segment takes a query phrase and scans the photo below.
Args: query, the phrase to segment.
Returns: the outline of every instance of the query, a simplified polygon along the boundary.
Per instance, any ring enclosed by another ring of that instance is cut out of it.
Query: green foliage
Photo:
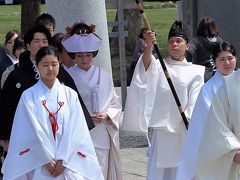
[[[3,44],[5,36],[5,35],[8,31],[12,29],[16,29],[16,30],[20,31],[20,22],[21,16],[20,12],[21,10],[19,5],[4,5],[0,6],[0,44]]]
[[[21,27],[21,5],[0,5],[0,44],[3,44],[5,39],[5,35],[9,30],[14,29],[20,31]],[[45,5],[41,5],[41,10],[42,12],[46,12],[46,7]]]
[[[171,8],[163,8],[161,4],[162,4],[162,2],[144,2],[144,5],[145,13],[148,19],[153,30],[156,32],[157,36],[157,41],[161,49],[163,57],[164,56],[168,53],[167,52],[166,48],[168,32],[171,25],[176,18],[177,13],[176,10],[175,4],[171,3],[164,3],[166,5],[163,7],[167,7],[171,5]],[[21,11],[21,6],[19,5],[4,5],[0,6],[0,44],[4,43],[4,38],[7,31],[11,29],[15,29],[20,31]],[[116,10],[107,10],[107,17],[108,21],[113,21],[115,20]],[[41,5],[41,10],[42,12],[46,12],[46,7],[45,5]]]
[[[164,2],[160,1],[162,2],[157,1],[151,2],[145,2],[144,0],[144,9],[151,9],[166,8],[172,8],[176,7],[176,4],[172,1]]]
[[[169,30],[172,24],[176,19],[177,11],[176,13],[176,8],[165,8],[163,9],[149,9],[145,10],[145,13],[148,18],[148,19],[153,30],[156,32],[157,36],[157,43],[158,43],[160,47],[160,51],[162,52],[163,57],[167,55],[167,39]]]

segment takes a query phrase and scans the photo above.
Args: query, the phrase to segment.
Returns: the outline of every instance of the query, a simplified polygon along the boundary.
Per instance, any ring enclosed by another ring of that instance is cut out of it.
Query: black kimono
[[[9,140],[10,138],[11,130],[16,109],[22,93],[28,88],[34,85],[38,81],[37,74],[34,70],[32,61],[31,61],[29,51],[21,54],[18,68],[14,69],[9,75],[5,82],[3,87],[0,93],[0,140]],[[72,88],[78,93],[75,83],[71,77],[62,66],[60,66],[59,73],[57,77],[61,83]],[[95,127],[95,126],[85,105],[79,94],[79,98],[85,117],[89,130]]]

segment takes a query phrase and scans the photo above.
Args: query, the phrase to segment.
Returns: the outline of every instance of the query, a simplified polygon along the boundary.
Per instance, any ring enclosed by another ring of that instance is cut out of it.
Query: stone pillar
[[[197,27],[197,8],[196,3],[197,5],[197,0],[183,0],[182,3],[182,13],[183,23],[187,30],[188,30],[189,36],[189,37],[193,37],[195,34]]]
[[[106,12],[105,0],[46,0],[47,12],[55,18],[56,22],[56,28],[55,32],[65,32],[65,27],[70,26],[75,22],[83,20],[87,24],[96,24],[96,33],[104,40],[100,48],[98,55],[94,59],[94,64],[98,65],[106,70],[112,75],[110,54],[109,43],[108,30]]]

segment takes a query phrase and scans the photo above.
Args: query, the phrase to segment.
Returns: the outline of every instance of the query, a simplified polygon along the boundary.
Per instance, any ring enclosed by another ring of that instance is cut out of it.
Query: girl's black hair
[[[59,57],[59,53],[57,49],[54,47],[50,46],[47,46],[40,48],[37,53],[35,58],[36,64],[37,65],[38,65],[42,58],[48,55],[52,55],[56,57]]]
[[[16,50],[21,48],[25,48],[25,46],[23,36],[21,36],[21,35],[17,37],[14,42],[13,49],[13,54],[15,57],[15,54]]]
[[[78,34],[88,34],[93,33],[93,30],[90,28],[91,27],[84,23],[75,23],[72,28],[71,33],[71,35]]]
[[[234,56],[238,55],[236,54],[236,50],[235,48],[231,43],[227,42],[221,42],[223,43],[219,43],[216,45],[215,46],[212,53],[212,58],[214,62],[215,62],[215,61],[219,54],[220,53],[223,51],[227,51],[229,52]]]

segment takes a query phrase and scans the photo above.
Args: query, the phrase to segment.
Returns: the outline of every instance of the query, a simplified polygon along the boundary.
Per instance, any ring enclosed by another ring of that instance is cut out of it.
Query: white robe
[[[131,85],[130,85],[126,102],[123,122],[122,126],[123,130],[143,132],[147,133],[149,127],[153,129],[153,134],[156,142],[152,142],[149,153],[149,157],[150,157],[148,166],[157,167],[160,171],[160,168],[174,168],[178,166],[181,146],[185,136],[186,130],[177,106],[169,87],[163,71],[158,60],[157,60],[152,56],[151,63],[146,72],[141,57],[136,66]],[[194,107],[196,99],[203,84],[204,69],[203,67],[186,62],[186,60],[182,61],[174,61],[170,59],[164,59],[179,99],[185,111],[187,119],[191,118],[192,111]],[[150,176],[154,172],[153,168],[148,168],[148,173]],[[156,151],[156,157],[151,155]]]
[[[108,159],[108,162],[102,162],[105,161],[100,159],[102,158],[98,156],[100,164],[102,167],[103,172],[107,172],[107,175],[105,174],[106,179],[111,180],[121,180],[122,178],[121,161],[119,151],[119,123],[121,111],[121,106],[119,98],[116,94],[112,80],[108,73],[104,70],[96,66],[92,65],[90,69],[87,72],[82,70],[77,66],[69,68],[68,72],[72,77],[83,100],[90,114],[94,116],[94,111],[101,112],[105,112],[109,117],[110,121],[98,123],[95,123],[96,127],[90,131],[94,146],[99,155],[102,154],[101,156],[105,155],[104,159]]]
[[[2,171],[4,175],[3,180],[28,180],[27,176],[31,174],[33,180],[38,180],[42,179],[47,180],[51,180],[55,179],[62,180],[96,179],[94,180],[104,179],[98,162],[87,126],[84,117],[78,98],[77,93],[70,88],[60,84],[57,78],[53,87],[49,90],[45,84],[40,80],[32,87],[24,91],[20,99],[16,112],[13,124],[8,153],[3,165]],[[59,160],[63,160],[63,164],[66,168],[62,174],[56,178],[51,175],[46,169],[44,165],[54,159]],[[46,105],[50,111],[56,112],[58,106],[58,102],[64,102],[64,104],[57,114],[58,129],[56,133],[56,140],[54,138],[47,110],[43,106],[41,101],[46,100]],[[79,155],[79,152],[86,155],[86,157]]]
[[[206,123],[208,112],[210,108],[213,97],[217,90],[222,84],[224,81],[223,77],[220,73],[219,71],[216,71],[215,75],[206,82],[202,88],[199,94],[192,116],[189,126],[189,127],[183,147],[182,152],[180,163],[178,167],[177,176],[176,180],[189,180],[193,179],[196,173],[196,169],[195,171],[196,165],[197,157],[201,139],[203,134],[203,130],[207,122]]]
[[[240,113],[239,109],[240,105],[240,97],[239,93],[240,89],[240,72],[239,70],[225,77],[225,83],[220,86],[213,99],[207,118],[207,125],[205,125],[200,145],[199,150],[198,158],[196,166],[196,175],[197,179],[204,180],[210,180],[214,179],[221,180],[239,180],[239,165],[235,164],[233,160],[236,151],[240,149]]]

